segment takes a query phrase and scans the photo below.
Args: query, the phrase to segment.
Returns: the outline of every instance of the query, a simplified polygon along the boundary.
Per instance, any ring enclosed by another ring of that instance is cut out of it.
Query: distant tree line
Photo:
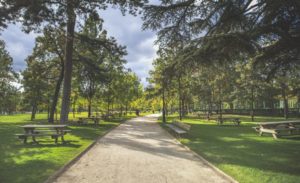
[[[155,60],[153,69],[150,74],[149,80],[152,84],[147,88],[152,97],[159,97],[162,101],[164,120],[166,114],[174,109],[178,111],[181,119],[189,109],[204,109],[209,112],[216,111],[222,116],[223,109],[246,109],[254,121],[255,109],[266,108],[273,109],[279,107],[277,103],[281,101],[284,116],[288,119],[289,111],[289,100],[293,100],[299,108],[300,96],[299,74],[300,52],[300,4],[298,0],[276,1],[262,0],[234,0],[216,1],[204,0],[200,1],[194,0],[185,0],[183,1],[162,1],[158,4],[145,6],[144,17],[144,28],[158,31],[159,58]]]

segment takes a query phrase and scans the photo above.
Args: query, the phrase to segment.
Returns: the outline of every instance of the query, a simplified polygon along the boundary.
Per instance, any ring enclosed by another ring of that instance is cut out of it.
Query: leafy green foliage
[[[290,64],[298,63],[299,59],[299,35],[300,6],[298,0],[280,1],[259,0],[257,1],[252,0],[216,1],[211,1],[207,0],[201,1],[188,0],[184,1],[163,1],[157,5],[146,5],[143,19],[145,20],[144,27],[146,29],[158,30],[158,41],[163,49],[171,48],[181,42],[183,50],[179,54],[178,62],[187,62],[206,63],[220,61],[232,62],[243,54],[253,58],[257,63],[261,63],[270,69],[268,74],[273,75],[280,67],[289,67]]]
[[[0,107],[0,113],[11,113],[16,110],[16,106],[20,103],[16,100],[18,100],[20,95],[16,86],[14,86],[12,82],[16,82],[18,78],[18,74],[13,70],[12,65],[13,64],[12,59],[9,55],[9,53],[5,50],[5,46],[4,42],[0,40],[0,100],[1,98]]]

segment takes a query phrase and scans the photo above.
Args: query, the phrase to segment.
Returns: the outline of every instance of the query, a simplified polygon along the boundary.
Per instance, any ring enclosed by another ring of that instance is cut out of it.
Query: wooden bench
[[[165,125],[178,135],[181,136],[179,135],[187,134],[191,127],[190,125],[180,122],[176,121],[172,122],[171,124],[167,124]]]
[[[230,122],[235,123],[233,124],[239,126],[241,122],[240,118],[220,118],[220,117],[216,119],[218,125],[221,125],[225,122]]]
[[[300,122],[298,121],[284,121],[280,122],[272,122],[256,123],[260,126],[252,127],[252,128],[259,132],[259,136],[261,136],[265,133],[269,133],[272,134],[273,138],[276,139],[282,136],[300,135]]]
[[[24,143],[28,143],[27,142],[28,137],[32,137],[32,139],[34,143],[39,143],[36,141],[36,137],[44,137],[48,136],[55,140],[55,144],[56,143],[58,142],[58,138],[61,137],[61,141],[64,143],[65,142],[64,137],[67,133],[71,132],[71,130],[67,130],[64,128],[68,125],[25,125],[21,127],[23,127],[25,132],[24,134],[15,134],[18,138],[23,140]],[[39,130],[36,130],[37,129]]]

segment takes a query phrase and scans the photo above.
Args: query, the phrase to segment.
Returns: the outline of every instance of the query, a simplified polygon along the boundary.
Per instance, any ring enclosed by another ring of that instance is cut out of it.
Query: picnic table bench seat
[[[66,134],[58,134],[50,133],[52,134],[48,133],[49,134],[43,133],[35,133],[33,134],[16,134],[16,135],[19,139],[23,139],[23,142],[26,143],[27,143],[27,139],[28,137],[32,137],[33,138],[33,142],[36,143],[38,143],[35,138],[36,137],[50,136],[51,138],[55,140],[55,144],[56,143],[58,142],[58,138],[61,137],[62,142],[64,142],[64,135]]]
[[[71,130],[67,130],[64,128],[68,126],[66,125],[25,125],[21,127],[25,128],[24,129],[24,133],[22,134],[15,134],[18,138],[23,140],[24,143],[28,143],[27,142],[28,137],[32,137],[32,139],[34,143],[39,143],[36,141],[36,137],[43,137],[48,136],[55,140],[55,143],[59,142],[58,141],[59,136],[64,144],[64,135],[65,135],[70,132],[71,132]]]
[[[37,133],[50,132],[58,132],[55,130],[36,130],[33,132]],[[63,130],[63,133],[66,134],[72,131],[70,130]]]
[[[187,134],[191,127],[190,125],[180,122],[176,121],[175,121],[170,124],[166,124],[166,126],[172,130],[172,131],[176,133],[176,135],[180,135]]]

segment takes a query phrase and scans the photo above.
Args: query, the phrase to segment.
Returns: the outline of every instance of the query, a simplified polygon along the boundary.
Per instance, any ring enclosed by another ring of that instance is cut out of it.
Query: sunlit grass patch
[[[224,117],[239,117],[243,121],[239,127],[229,123],[225,125],[219,125],[213,120],[208,121],[204,119],[199,119],[195,116],[183,118],[182,122],[190,124],[191,128],[188,134],[183,136],[179,139],[181,143],[183,143],[206,159],[241,183],[270,183],[297,183],[300,179],[300,163],[298,163],[300,155],[300,136],[287,137],[274,140],[271,135],[258,136],[258,133],[252,128],[256,122],[275,121],[281,121],[285,119],[278,117],[273,117],[257,116],[254,123],[249,116],[231,115],[224,115]],[[173,119],[178,119],[178,116],[174,115],[167,118],[167,122],[172,122]]]
[[[102,135],[113,127],[117,126],[122,120],[131,118],[134,116],[129,116],[121,118],[117,118],[106,121],[101,121],[99,126],[95,126],[94,124],[84,125],[77,125],[76,122],[78,116],[87,116],[87,113],[81,113],[74,118],[70,115],[70,121],[68,128],[73,131],[65,136],[66,144],[58,143],[60,144],[55,144],[53,139],[49,137],[44,137],[38,138],[39,144],[32,144],[30,138],[28,139],[29,143],[24,145],[22,141],[18,140],[14,134],[25,132],[20,126],[27,124],[47,124],[47,114],[36,114],[36,121],[30,121],[30,114],[21,114],[5,116],[0,116],[0,182],[15,183],[39,183],[45,181],[48,177],[65,164],[70,161],[84,150],[98,137]]]

